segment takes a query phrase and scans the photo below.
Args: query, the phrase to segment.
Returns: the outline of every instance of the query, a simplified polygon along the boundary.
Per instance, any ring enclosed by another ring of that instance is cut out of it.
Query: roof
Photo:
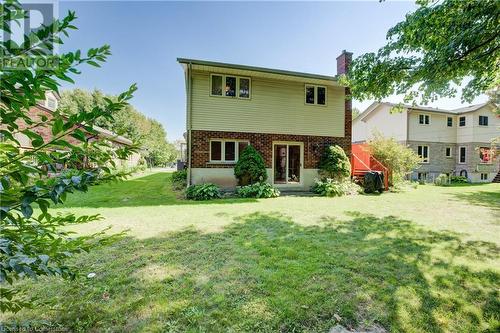
[[[133,143],[130,139],[126,138],[106,129],[102,128],[98,126],[95,125],[91,127],[98,132],[101,135],[113,141],[125,144],[126,145],[132,145]]]
[[[455,109],[450,110],[438,108],[428,107],[415,105],[401,104],[386,102],[374,102],[357,117],[355,118],[360,120],[363,119],[376,109],[380,105],[385,104],[394,107],[400,106],[410,111],[414,110],[417,111],[433,112],[438,113],[442,113],[456,115],[462,114],[475,111],[489,104],[491,102],[486,102]]]
[[[274,74],[299,77],[302,78],[307,78],[333,81],[337,82],[338,80],[336,76],[331,76],[316,74],[300,72],[293,71],[252,66],[235,64],[209,61],[195,59],[181,58],[177,58],[177,61],[182,64],[190,64],[213,67],[226,68],[241,70],[251,71]]]

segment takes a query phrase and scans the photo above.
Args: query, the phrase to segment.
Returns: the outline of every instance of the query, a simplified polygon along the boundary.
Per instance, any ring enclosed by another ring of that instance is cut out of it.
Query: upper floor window
[[[430,115],[423,114],[419,114],[419,124],[428,125],[430,124]]]
[[[210,92],[211,96],[237,97],[244,99],[249,99],[251,95],[251,82],[250,78],[229,75],[215,74],[211,74],[210,86]]]
[[[210,141],[210,161],[213,162],[229,163],[233,162],[237,162],[241,154],[244,149],[249,143],[248,141],[230,140],[215,139]]]
[[[322,86],[310,85],[306,85],[305,88],[305,102],[306,104],[317,105],[326,105],[326,87]]]
[[[461,116],[460,118],[459,116],[459,126],[461,127],[466,126],[466,118],[465,116]]]
[[[57,100],[51,97],[47,97],[46,104],[47,108],[51,110],[55,110],[57,107]]]
[[[452,127],[453,125],[453,118],[451,117],[447,117],[447,125],[448,127]]]
[[[429,163],[429,146],[423,146],[419,145],[417,148],[417,153],[421,160],[421,163]]]
[[[479,125],[482,126],[488,126],[488,116],[479,116]]]

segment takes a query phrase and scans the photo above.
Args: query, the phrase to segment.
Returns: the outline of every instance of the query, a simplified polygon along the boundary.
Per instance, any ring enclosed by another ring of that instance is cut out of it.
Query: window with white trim
[[[419,145],[417,148],[417,153],[420,158],[422,164],[423,163],[429,163],[429,146],[423,145]]]
[[[430,123],[430,115],[424,114],[419,114],[419,124],[424,125],[429,125]]]
[[[452,147],[446,147],[445,150],[445,156],[449,158],[452,157]]]
[[[321,86],[305,84],[305,104],[312,105],[326,105],[327,93],[327,89],[325,86]]]
[[[427,181],[428,177],[428,173],[426,172],[418,172],[417,175],[417,179],[420,181]]]
[[[486,173],[481,173],[480,177],[482,177],[479,179],[484,180],[488,180],[488,174]]]
[[[251,79],[247,77],[241,77],[232,75],[214,74],[210,74],[210,95],[213,96],[229,97],[234,98],[249,99],[251,95]]]
[[[466,162],[466,148],[465,146],[461,146],[459,149],[459,164],[465,164]]]
[[[488,116],[481,116],[480,114],[479,119],[479,125],[482,126],[488,126]]]
[[[466,126],[466,118],[465,116],[461,116],[460,118],[459,116],[459,126],[462,127]]]
[[[453,118],[451,117],[447,117],[447,126],[449,127],[453,127]]]
[[[215,139],[211,139],[210,142],[210,162],[217,163],[233,163],[237,162],[242,152],[247,145],[249,145],[249,142],[244,140],[231,140]]]

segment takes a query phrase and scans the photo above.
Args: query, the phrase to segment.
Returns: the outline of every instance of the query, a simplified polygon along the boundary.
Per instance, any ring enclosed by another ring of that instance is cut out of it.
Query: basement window
[[[238,140],[232,140],[214,139],[210,141],[210,162],[215,163],[233,163],[237,162],[241,154],[244,149],[249,143],[248,141]]]

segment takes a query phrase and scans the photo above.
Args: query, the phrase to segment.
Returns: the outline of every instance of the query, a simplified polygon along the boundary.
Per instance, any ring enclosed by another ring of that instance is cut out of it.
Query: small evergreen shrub
[[[325,149],[319,163],[319,174],[322,179],[332,179],[341,180],[350,176],[351,170],[351,165],[348,157],[340,146],[334,145],[335,146],[330,146]]]
[[[280,193],[278,189],[274,187],[270,184],[265,182],[260,182],[251,185],[247,185],[242,187],[237,190],[237,195],[244,198],[270,198],[279,197]]]
[[[331,179],[327,179],[325,180],[316,180],[316,181],[311,190],[315,193],[322,196],[331,197],[347,195],[354,195],[358,194],[363,193],[363,188],[349,180],[339,181]]]
[[[235,166],[234,170],[234,174],[238,181],[238,185],[243,186],[253,184],[259,182],[264,182],[267,178],[267,174],[265,165],[264,160],[260,153],[252,146],[248,145],[243,151],[238,161]]]
[[[439,174],[434,181],[435,185],[440,186],[445,186],[449,185],[450,181],[448,176],[445,174]]]
[[[221,197],[220,191],[217,185],[210,183],[205,183],[207,184],[192,185],[187,188],[186,193],[186,198],[193,200],[208,200],[217,199]]]
[[[468,183],[468,178],[463,176],[451,176],[450,179],[451,183]]]

